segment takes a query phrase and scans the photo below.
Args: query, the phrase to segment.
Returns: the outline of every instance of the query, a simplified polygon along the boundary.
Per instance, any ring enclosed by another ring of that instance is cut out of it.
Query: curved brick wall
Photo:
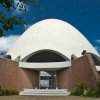
[[[7,59],[4,59],[0,58],[0,85],[2,88],[11,89],[23,90],[25,88],[33,88],[38,87],[39,81],[39,73],[36,71],[31,70],[27,69],[23,69],[18,67],[18,62]]]
[[[62,88],[66,89],[65,88],[70,90],[74,88],[75,88],[76,85],[74,84],[79,83],[83,83],[87,85],[89,87],[91,87],[95,85],[96,83],[100,78],[100,72],[97,72],[95,65],[92,59],[91,55],[88,54],[88,55],[80,57],[80,58],[73,60],[72,61],[72,65],[71,67],[62,69],[57,71],[57,84],[58,88]],[[2,88],[9,89],[23,90],[25,88],[33,88],[37,87],[38,89],[39,83],[39,71],[36,71],[28,69],[23,69],[19,67],[18,66],[19,63],[18,62],[7,59],[4,59],[0,58],[0,85]]]
[[[85,55],[87,56],[83,56],[79,58],[72,61],[72,65],[71,67],[60,70],[57,72],[58,88],[65,88],[70,90],[76,87],[76,83],[83,83],[87,85],[89,87],[91,87],[95,85],[96,83],[100,78],[100,77],[97,71],[94,63],[92,59],[91,55]]]

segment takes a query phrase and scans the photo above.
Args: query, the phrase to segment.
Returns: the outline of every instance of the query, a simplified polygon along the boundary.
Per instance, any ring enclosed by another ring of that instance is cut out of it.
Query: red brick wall
[[[72,66],[71,66],[68,68],[67,68],[57,71],[57,78],[58,84],[58,88],[66,88],[70,90],[74,88],[75,88],[77,82],[78,83],[83,83],[87,85],[89,87],[90,87],[94,86],[99,79],[100,77],[97,71],[94,63],[92,59],[91,55],[88,55],[81,57],[72,61]]]
[[[33,88],[38,87],[39,81],[39,73],[36,71],[31,70],[27,69],[23,69],[18,67],[19,63],[18,62],[7,59],[4,59],[0,58],[0,85],[2,88],[11,89],[23,90],[25,88]]]
[[[89,87],[90,87],[94,86],[99,79],[100,77],[100,73],[99,71],[99,75],[95,67],[95,65],[92,59],[91,55],[87,55],[82,57],[81,57],[72,61],[72,66],[68,68],[62,69],[58,71],[57,72],[57,76],[58,88],[66,88],[70,90],[71,89],[75,88],[75,84],[78,83],[83,83],[87,85]],[[23,90],[25,88],[34,88],[39,86],[39,72],[37,71],[27,69],[23,69],[18,67],[19,63],[18,62],[7,59],[4,59],[0,58],[0,86],[7,89],[12,89]]]
[[[100,71],[98,72],[99,74],[100,77]]]

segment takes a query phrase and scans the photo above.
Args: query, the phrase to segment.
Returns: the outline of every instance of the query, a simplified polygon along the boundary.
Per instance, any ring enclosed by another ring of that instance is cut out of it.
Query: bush
[[[0,95],[18,95],[19,93],[19,91],[15,90],[2,89],[0,89]]]
[[[2,88],[1,90],[1,94],[4,95],[5,93],[5,92]]]
[[[100,97],[100,82],[97,82],[96,86],[94,88],[88,89],[86,93],[85,92],[84,96],[93,97]]]
[[[78,96],[83,95],[84,90],[85,92],[86,86],[83,84],[77,84],[77,85],[76,89],[75,89],[71,91],[71,95],[75,95]]]
[[[11,90],[10,93],[11,91],[11,95],[19,95],[19,91],[15,90]]]
[[[75,89],[71,91],[71,95],[81,96],[79,95],[83,96],[92,97],[100,97],[100,82],[97,82],[96,86],[89,89],[88,90],[84,84],[78,84],[76,89]]]
[[[94,93],[95,97],[100,97],[100,82],[97,82],[96,87],[95,85]]]
[[[94,97],[95,93],[94,95],[94,89],[88,89],[83,92],[83,96],[92,97]]]
[[[83,93],[80,89],[76,89],[71,91],[71,95],[74,95],[79,96],[83,94]]]
[[[11,95],[11,94],[10,90],[6,90],[8,89],[4,90],[4,92],[5,90],[4,95]]]

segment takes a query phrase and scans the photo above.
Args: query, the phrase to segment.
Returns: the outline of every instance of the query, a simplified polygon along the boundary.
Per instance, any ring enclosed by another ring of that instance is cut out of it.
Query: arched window
[[[69,60],[69,59],[62,54],[56,51],[52,50],[41,50],[37,51],[29,55],[23,59],[24,61],[29,62],[61,62]]]

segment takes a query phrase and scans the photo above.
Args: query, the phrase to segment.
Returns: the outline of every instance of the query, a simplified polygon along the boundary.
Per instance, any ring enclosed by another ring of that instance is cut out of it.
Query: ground
[[[94,98],[86,97],[72,96],[0,96],[0,100],[100,100],[100,98]]]

